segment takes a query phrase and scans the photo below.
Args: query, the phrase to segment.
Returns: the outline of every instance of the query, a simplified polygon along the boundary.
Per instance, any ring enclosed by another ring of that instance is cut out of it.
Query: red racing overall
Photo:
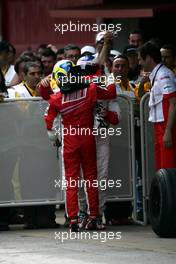
[[[78,184],[71,184],[71,182],[78,183],[80,175],[80,166],[83,171],[84,179],[90,183],[86,185],[87,189],[87,193],[89,213],[91,217],[97,217],[99,213],[98,192],[98,188],[92,184],[97,179],[96,150],[95,138],[92,133],[94,117],[93,112],[95,106],[98,99],[109,100],[116,98],[115,84],[108,85],[107,89],[103,89],[92,82],[88,87],[66,95],[64,95],[59,92],[50,96],[48,110],[45,116],[45,120],[47,125],[47,129],[51,132],[53,128],[53,123],[59,112],[62,118],[62,123],[64,127],[63,148],[63,154],[65,175],[65,179],[67,184],[66,193],[66,208],[69,219],[77,219],[78,213]],[[70,128],[74,129],[74,136],[70,132]],[[86,132],[80,133],[81,129],[84,128]],[[64,132],[68,131],[68,133]]]

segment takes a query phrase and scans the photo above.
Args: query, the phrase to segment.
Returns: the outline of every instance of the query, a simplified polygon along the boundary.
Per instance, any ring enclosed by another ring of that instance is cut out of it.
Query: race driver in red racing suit
[[[58,114],[60,114],[62,118],[62,123],[64,127],[64,130],[69,132],[64,134],[62,141],[65,177],[67,183],[66,194],[66,208],[68,217],[70,221],[70,226],[72,231],[78,231],[77,219],[78,217],[78,183],[80,175],[80,167],[82,167],[84,178],[84,180],[90,182],[86,186],[87,191],[89,220],[86,229],[100,229],[96,220],[99,214],[98,189],[93,183],[97,178],[96,151],[95,137],[92,132],[94,119],[93,111],[98,99],[109,100],[116,98],[116,90],[114,84],[109,85],[106,89],[99,86],[94,83],[90,83],[87,87],[67,93],[59,92],[50,96],[48,109],[45,118],[49,136],[52,140],[56,140],[57,135],[53,128],[54,121]],[[62,68],[67,68],[63,66],[61,61],[55,65],[63,72]],[[70,132],[73,127],[75,132],[73,136]],[[71,183],[73,180],[77,184],[73,186]],[[71,63],[66,59],[64,63]],[[44,90],[41,84],[39,89]],[[66,69],[65,74],[68,73]]]

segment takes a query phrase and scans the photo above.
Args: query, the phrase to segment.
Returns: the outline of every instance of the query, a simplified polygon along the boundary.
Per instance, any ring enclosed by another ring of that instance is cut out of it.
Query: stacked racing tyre
[[[171,168],[173,169],[160,169],[153,178],[151,185],[149,197],[149,207],[150,221],[153,231],[160,237],[166,238],[169,237],[176,237],[176,169]]]

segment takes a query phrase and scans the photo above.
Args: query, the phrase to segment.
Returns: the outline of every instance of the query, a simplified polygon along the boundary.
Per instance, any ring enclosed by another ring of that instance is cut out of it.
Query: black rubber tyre
[[[151,185],[149,197],[149,207],[150,221],[153,231],[160,237],[176,237],[176,169],[160,169],[153,178]]]

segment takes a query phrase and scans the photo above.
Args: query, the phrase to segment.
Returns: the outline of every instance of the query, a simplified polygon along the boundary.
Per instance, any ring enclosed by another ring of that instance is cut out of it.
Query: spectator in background
[[[134,45],[138,47],[142,45],[143,44],[143,40],[142,33],[138,30],[133,30],[135,31],[131,31],[129,35],[128,40],[129,45]]]
[[[88,55],[94,55],[96,51],[94,47],[92,46],[87,45],[87,46],[82,47],[81,50],[81,57]]]
[[[95,58],[98,64],[102,65],[101,66],[100,70],[102,75],[109,75],[111,71],[112,63],[111,59],[110,58],[110,53],[112,46],[113,35],[112,32],[106,31],[102,31],[104,32],[99,32],[96,37],[96,47],[98,52],[95,54]]]
[[[56,61],[59,61],[65,58],[64,55],[64,48],[61,48],[57,50],[56,55]]]
[[[53,68],[56,62],[56,54],[49,48],[47,48],[41,55],[41,61],[43,65],[44,69],[44,76],[47,76],[52,73]]]
[[[48,45],[49,44],[43,44],[39,45],[39,46],[36,51],[36,55],[41,58],[43,52],[47,49]]]
[[[44,77],[50,76],[50,85],[53,90],[57,91],[58,87],[56,82],[52,77],[52,71],[54,66],[56,62],[56,53],[49,48],[48,48],[42,53],[41,57],[41,61],[43,65],[44,73]]]
[[[96,41],[99,41],[96,43],[96,47],[98,44],[99,49],[99,53],[96,53],[95,55],[95,59],[96,57],[97,61],[101,66],[101,73],[106,75],[107,76],[111,73],[112,63],[112,62],[115,57],[116,56],[120,54],[120,52],[116,50],[112,50],[113,36],[112,32],[106,31],[97,34],[96,39]]]
[[[99,63],[100,64],[105,66],[109,58],[110,52],[110,51],[112,48],[113,40],[113,36],[112,32],[106,31],[100,31],[96,36],[96,45],[95,43],[97,53],[95,55],[95,59],[96,57]]]
[[[121,55],[121,53],[119,51],[115,50],[110,50],[109,58],[111,61],[115,60],[113,59],[119,55]]]
[[[76,66],[76,64],[81,55],[81,51],[79,47],[73,44],[68,44],[68,45],[64,47],[64,53],[65,59],[71,60]]]
[[[0,41],[0,68],[3,74],[5,81],[6,86],[9,87],[11,85],[11,81],[12,81],[15,75],[14,65],[11,65],[9,62],[9,47],[8,43],[4,41]]]
[[[38,96],[38,93],[37,86],[41,79],[42,73],[42,69],[40,64],[39,66],[39,62],[35,61],[31,61],[31,58],[27,57],[29,58],[23,56],[23,57],[18,59],[16,63],[15,67],[18,73],[22,71],[20,75],[21,79],[22,79],[21,83],[9,89],[8,90],[9,96],[10,98],[29,97],[33,97]],[[53,205],[49,205],[45,206],[38,206],[26,207],[24,208],[24,212],[25,228],[29,229],[38,228],[56,228],[60,226],[60,225],[55,222],[55,206]],[[21,158],[27,161],[28,163],[31,158],[33,157],[28,157],[27,150],[26,152],[26,156]]]
[[[126,46],[123,52],[123,54],[127,56],[129,61],[129,70],[128,77],[130,81],[135,81],[137,80],[140,73],[140,67],[138,61],[138,59],[137,46],[133,45],[129,45],[127,46]]]
[[[170,44],[165,44],[167,45],[163,45],[160,50],[161,54],[162,61],[164,65],[172,70],[175,75],[176,75],[176,48]]]
[[[35,55],[33,51],[29,50],[27,50],[23,51],[20,55],[20,57],[27,56],[33,58]]]
[[[141,68],[140,74],[138,78],[135,82],[136,85],[135,94],[138,104],[139,103],[141,99],[144,94],[150,91],[151,87],[151,85],[149,77],[150,72],[146,72],[142,69]]]
[[[105,68],[104,69],[106,76],[110,76],[108,75],[111,74],[112,70],[112,63],[115,57],[117,57],[117,56],[122,54],[118,51],[116,50],[110,50],[110,52],[108,56],[107,60],[105,64]]]
[[[104,45],[104,36],[106,32],[107,31],[103,31],[99,32],[96,36],[95,44],[96,48],[96,50],[97,52],[95,57],[99,57],[98,56],[100,53]]]
[[[116,88],[117,94],[125,94],[134,99],[135,99],[134,90],[135,92],[135,85],[132,83],[130,81],[128,77],[129,71],[130,70],[129,65],[129,61],[127,56],[123,55],[118,55],[120,56],[115,57],[112,67],[112,75],[114,78],[116,82]]]
[[[4,98],[4,97],[8,97],[8,94],[6,86],[5,87],[5,82],[4,77],[1,70],[0,71],[0,103],[3,102]]]
[[[49,48],[50,49],[56,54],[58,49],[57,48],[56,46],[52,44],[48,44],[47,49]]]
[[[2,207],[4,208],[0,208],[0,231],[8,231],[9,229],[9,223],[12,223],[15,216],[17,216],[16,209],[8,207]],[[3,102],[5,97],[8,97],[8,94],[7,89],[5,85],[5,80],[3,75],[0,69],[0,103],[2,103]],[[11,154],[13,157],[12,149],[10,149],[10,153],[8,157],[11,159]],[[1,155],[1,161],[2,163],[0,167],[1,167],[1,171],[2,169],[3,159]],[[10,170],[7,170],[7,175],[5,175],[6,179],[8,178],[8,171]],[[9,167],[11,167],[10,165]],[[17,220],[17,217],[16,218]],[[17,225],[17,222],[16,223]]]
[[[42,73],[42,77],[43,75],[43,65],[39,57],[35,56],[34,53],[26,51],[27,52],[23,52],[17,59],[15,63],[14,69],[15,69],[16,74],[11,83],[11,86],[14,86],[20,83],[21,81],[22,83],[23,77],[23,68],[26,63],[26,62],[31,61],[36,61],[34,62],[38,63],[39,67],[41,67]]]
[[[16,50],[14,46],[10,43],[8,43],[9,48],[9,52],[8,59],[9,65],[14,65],[16,53]]]
[[[9,96],[10,98],[23,97],[30,97],[37,96],[38,94],[37,89],[36,91],[37,85],[40,81],[41,75],[41,68],[37,63],[32,61],[24,62],[24,60],[20,63],[22,63],[23,61],[24,65],[22,69],[22,75],[21,73],[22,82],[19,84],[8,89]],[[18,69],[19,71],[19,68]]]
[[[15,84],[13,86],[23,81],[23,68],[26,63],[33,60],[32,59],[32,58],[28,56],[22,56],[18,57],[18,58],[15,63],[15,67],[14,67],[18,77],[18,82]]]
[[[128,78],[129,67],[129,63],[128,58],[124,55],[120,55],[116,57],[115,56],[112,67],[112,71],[111,75],[115,78],[112,78],[112,83],[115,79],[116,85],[116,91],[117,95],[122,94],[129,96],[133,101],[135,99],[135,95],[134,93],[135,89],[134,85],[131,84]],[[131,202],[127,201],[123,201],[125,202],[107,202],[105,212],[105,216],[107,223],[110,222],[113,224],[124,224],[124,225],[133,223],[132,222],[131,216],[132,212],[132,206]]]
[[[152,43],[160,49],[162,47],[162,43],[161,39],[154,37],[153,37],[149,39],[149,43],[150,41]]]
[[[0,71],[0,93],[3,94],[4,98],[8,93],[7,92],[7,89],[5,85],[5,80],[1,70]]]

